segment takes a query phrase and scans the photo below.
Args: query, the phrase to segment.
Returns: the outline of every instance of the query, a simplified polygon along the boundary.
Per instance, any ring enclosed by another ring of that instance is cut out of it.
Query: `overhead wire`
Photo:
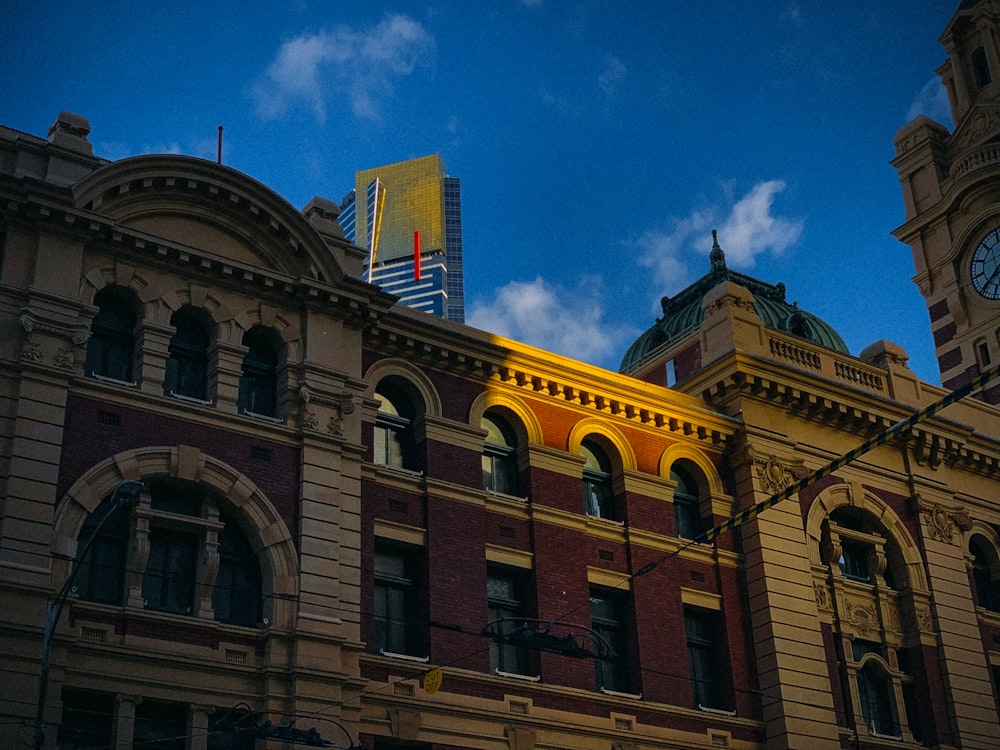
[[[861,445],[764,500],[731,517],[722,523],[682,543],[678,547],[654,561],[641,566],[638,570],[622,579],[612,590],[621,587],[650,572],[694,545],[712,542],[725,533],[730,532],[756,518],[763,512],[870,451],[886,443],[890,439],[906,433],[941,410],[976,391],[1000,375],[1000,364],[987,370],[944,397],[884,430]],[[362,690],[348,700],[303,716],[307,718],[321,718],[326,711],[345,706],[364,697],[393,687],[399,681],[387,683],[374,689]],[[411,668],[416,674],[404,680],[424,677],[433,670],[453,665],[487,651],[489,646],[432,667],[400,666],[404,669]],[[362,617],[373,617],[374,613],[364,613],[358,608],[342,608],[310,602],[310,605],[338,610]],[[559,622],[588,605],[580,604],[564,612],[551,622]],[[810,703],[782,698],[783,702],[796,703],[804,706],[826,708]],[[732,690],[757,695],[763,694],[758,690],[737,688],[732,685]],[[300,594],[293,597],[279,597],[271,595],[282,600],[303,603]],[[667,674],[653,670],[645,670],[672,678],[683,679],[680,675]]]

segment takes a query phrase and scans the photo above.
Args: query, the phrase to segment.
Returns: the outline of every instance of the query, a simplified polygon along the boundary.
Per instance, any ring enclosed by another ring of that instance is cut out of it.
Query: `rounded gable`
[[[334,254],[301,213],[278,194],[241,172],[203,159],[173,155],[150,155],[122,159],[95,171],[77,183],[72,189],[75,205],[113,219],[122,228],[165,240],[168,244],[188,246],[224,258],[236,265],[259,268],[294,278],[304,277],[329,282],[339,281],[346,274]]]

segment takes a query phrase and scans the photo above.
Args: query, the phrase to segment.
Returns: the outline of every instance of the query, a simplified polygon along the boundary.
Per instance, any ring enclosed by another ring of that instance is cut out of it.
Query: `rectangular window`
[[[423,657],[419,652],[416,605],[416,573],[419,568],[416,555],[413,551],[400,547],[386,545],[376,549],[375,560],[374,610],[375,630],[375,647],[377,651]]]
[[[144,700],[136,706],[132,750],[185,750],[187,743],[187,706],[183,704]]]
[[[64,688],[62,692],[62,713],[57,736],[57,750],[94,750],[113,746],[113,734],[115,699],[113,694],[87,690]]]
[[[523,628],[525,611],[525,583],[523,575],[505,568],[491,567],[488,572],[487,583],[488,604],[489,608],[488,620],[494,633],[508,634]],[[490,641],[490,662],[491,670],[519,674],[529,674],[528,655],[526,648],[513,644]]]
[[[143,578],[142,593],[146,608],[184,614],[190,614],[193,603],[199,548],[199,540],[196,535],[179,533],[155,527],[149,534],[149,556]]]
[[[723,686],[719,652],[721,647],[720,636],[720,617],[718,612],[691,607],[685,607],[684,613],[687,644],[691,673],[694,707],[723,708]]]
[[[873,549],[870,545],[842,538],[841,543],[842,554],[839,562],[841,570],[847,578],[861,582],[871,582],[868,561],[869,552]]]
[[[629,665],[625,627],[626,599],[622,594],[602,589],[592,589],[590,593],[591,628],[599,637],[596,649],[600,658],[595,660],[596,685],[598,689],[625,692],[629,692]]]

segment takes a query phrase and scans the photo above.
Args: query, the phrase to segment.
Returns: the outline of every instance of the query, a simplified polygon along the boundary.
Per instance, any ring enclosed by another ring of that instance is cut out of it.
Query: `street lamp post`
[[[56,597],[48,600],[44,634],[35,729],[35,750],[42,750],[45,742],[44,717],[47,697],[52,645],[55,629],[64,606],[79,570],[79,565],[74,565],[68,577]],[[120,509],[130,507],[137,502],[145,485],[139,480],[123,480],[114,490],[110,499],[111,507],[95,528],[82,551],[77,556],[78,561],[84,559],[102,528]]]

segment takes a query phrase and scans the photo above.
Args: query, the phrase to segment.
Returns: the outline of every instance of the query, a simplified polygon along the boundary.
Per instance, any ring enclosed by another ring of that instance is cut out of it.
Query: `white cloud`
[[[604,321],[604,308],[600,301],[604,295],[603,286],[599,277],[582,278],[574,289],[553,284],[538,276],[532,281],[513,281],[497,289],[494,299],[488,301],[476,300],[470,306],[466,321],[472,326],[584,361],[597,363],[619,353],[621,342],[634,338],[634,332],[615,328]]]
[[[689,216],[672,220],[667,230],[648,230],[637,240],[640,266],[652,269],[654,282],[669,294],[673,294],[708,269],[703,263],[693,264],[688,250],[693,249],[700,254],[708,254],[712,246],[711,229],[718,229],[719,242],[726,254],[727,264],[735,268],[748,268],[753,266],[758,255],[765,253],[780,255],[798,240],[803,228],[802,220],[779,217],[773,214],[775,197],[786,188],[784,181],[773,180],[759,183],[730,205],[704,207],[693,210]]]
[[[946,90],[939,77],[935,75],[927,82],[911,105],[907,114],[907,122],[922,114],[940,123],[951,126],[952,122],[951,111]]]
[[[599,86],[606,96],[610,97],[615,94],[619,85],[625,78],[627,71],[626,67],[619,57],[610,54],[605,56],[604,67],[598,79]]]
[[[428,60],[434,53],[434,40],[419,22],[401,14],[388,17],[371,29],[360,30],[344,27],[304,34],[283,43],[274,59],[253,87],[252,92],[259,115],[266,119],[276,119],[301,100],[310,107],[319,121],[325,120],[327,103],[331,97],[348,97],[355,117],[378,121],[383,99],[392,93],[393,81],[411,74],[419,64]]]

